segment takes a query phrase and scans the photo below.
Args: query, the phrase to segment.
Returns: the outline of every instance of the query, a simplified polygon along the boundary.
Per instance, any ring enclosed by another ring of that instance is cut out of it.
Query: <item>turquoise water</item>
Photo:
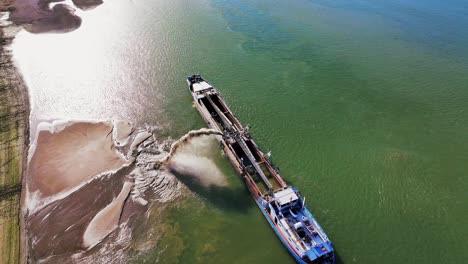
[[[256,0],[138,1],[116,0],[83,14],[83,27],[73,33],[61,35],[19,36],[16,55],[33,97],[33,119],[115,117],[134,121],[160,124],[166,134],[175,138],[205,125],[194,108],[185,83],[186,76],[199,72],[218,88],[241,121],[252,125],[251,133],[264,151],[272,150],[274,163],[280,167],[282,176],[306,195],[309,207],[334,243],[339,263],[464,263],[468,256],[468,208],[468,6],[465,1],[329,0]],[[226,159],[218,153],[216,161],[226,175],[230,184],[227,189],[195,189],[195,196],[170,209],[165,217],[168,226],[159,245],[139,261],[167,263],[294,263],[252,201]],[[90,91],[71,95],[66,88],[74,86],[73,93],[90,86]],[[62,58],[73,58],[73,64],[64,68]],[[42,52],[33,52],[28,43],[33,43]],[[71,47],[65,51],[53,45]]]

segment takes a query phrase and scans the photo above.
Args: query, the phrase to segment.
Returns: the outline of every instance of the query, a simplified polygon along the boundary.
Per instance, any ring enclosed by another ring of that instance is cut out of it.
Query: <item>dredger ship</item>
[[[218,138],[227,156],[237,172],[243,179],[247,187],[261,211],[281,241],[298,263],[331,264],[335,263],[335,256],[331,241],[306,206],[305,201],[297,189],[286,184],[270,160],[269,154],[265,155],[250,136],[248,127],[244,127],[229,108],[217,90],[199,75],[195,75],[187,77],[187,82],[194,101],[195,106],[209,127],[221,132],[224,136]]]

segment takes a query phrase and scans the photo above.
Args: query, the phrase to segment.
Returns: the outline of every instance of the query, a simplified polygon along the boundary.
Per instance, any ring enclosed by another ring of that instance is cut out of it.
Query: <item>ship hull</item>
[[[303,264],[307,264],[298,254],[287,241],[287,239],[274,222],[274,221],[271,217],[266,211],[262,204],[262,199],[255,200],[255,197],[252,196],[254,199],[259,209],[262,213],[265,218],[275,232],[278,237],[284,246],[295,259],[298,263]]]
[[[226,155],[230,161],[231,165],[233,166],[237,173],[241,178],[245,186],[248,190],[252,198],[255,202],[262,214],[275,232],[278,237],[289,252],[295,259],[298,263],[303,264],[308,264],[303,261],[295,250],[288,243],[286,238],[279,229],[274,223],[273,220],[266,211],[262,204],[263,200],[257,193],[256,186],[243,176],[243,172],[238,163],[237,160],[232,152],[221,137],[217,137],[218,142],[222,145],[223,151]],[[206,114],[204,110],[195,100],[194,103],[197,110],[207,124],[209,128],[219,130],[219,128],[212,125],[214,121],[211,117],[206,116]]]
[[[258,177],[255,181],[252,175],[246,167],[245,162],[247,157],[241,158],[233,143],[224,137],[220,136],[216,137],[234,168],[243,181],[261,212],[276,234],[282,243],[298,263],[305,264],[315,263],[326,264],[333,264],[335,259],[331,244],[321,228],[311,214],[304,208],[307,212],[306,216],[316,224],[315,228],[320,231],[322,242],[320,246],[328,256],[319,253],[314,257],[310,258],[311,244],[307,248],[298,236],[291,236],[291,226],[286,228],[287,225],[282,218],[282,214],[272,213],[271,202],[275,195],[287,191],[296,191],[286,184],[268,161],[264,158],[265,156],[258,148],[254,141],[248,135],[245,140],[231,136],[231,140],[235,138],[238,142],[247,143],[243,141],[249,142],[254,153],[259,161],[269,173],[270,178],[261,174],[263,182],[268,181],[269,191],[259,188],[262,186],[258,184]],[[232,131],[243,135],[244,129],[240,123],[227,106],[221,96],[210,86],[205,89],[213,89],[213,92],[201,90],[196,91],[191,82],[187,80],[193,99],[194,105],[209,128],[219,131],[225,135],[230,135]],[[204,96],[211,96],[213,95],[218,96],[220,101],[213,103],[213,99],[203,100]],[[306,224],[303,221],[296,219],[296,223]],[[218,117],[222,115],[226,115],[224,121]],[[215,104],[215,107],[208,107],[208,104]],[[277,182],[275,186],[270,185],[273,181]],[[224,110],[222,111],[217,107],[219,106]],[[226,116],[230,117],[226,122]],[[256,167],[257,171],[262,168]],[[248,148],[244,144],[243,148]],[[317,244],[311,246],[317,247]],[[249,167],[253,166],[251,163]]]

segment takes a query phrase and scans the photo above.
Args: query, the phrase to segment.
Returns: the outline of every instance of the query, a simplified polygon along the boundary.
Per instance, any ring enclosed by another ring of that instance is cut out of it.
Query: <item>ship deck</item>
[[[255,183],[258,189],[263,193],[268,193],[268,186],[253,166],[251,162],[244,151],[240,147],[237,143],[234,143],[231,145],[235,153],[239,158],[245,168]],[[264,160],[263,162],[261,157],[255,149],[256,149],[254,145],[247,140],[247,144],[253,155],[258,165],[268,181],[272,187],[273,190],[278,190],[283,187],[273,174],[272,170],[268,166]]]
[[[231,152],[241,167],[242,172],[248,175],[255,184],[257,188],[263,195],[283,188],[287,186],[284,181],[270,163],[269,161],[251,138],[248,131],[235,116],[224,100],[214,88],[200,78],[193,85],[189,84],[191,92],[198,110],[210,127],[217,129],[232,139],[227,145],[225,151]]]
[[[262,170],[267,177],[271,185],[273,186],[273,190],[277,190],[282,188],[280,184],[276,180],[270,172],[265,163],[260,163],[259,165]],[[258,188],[264,193],[268,191],[266,186],[263,183],[262,179],[256,174],[253,176],[254,180],[256,183]],[[260,183],[257,183],[256,177],[257,178]]]

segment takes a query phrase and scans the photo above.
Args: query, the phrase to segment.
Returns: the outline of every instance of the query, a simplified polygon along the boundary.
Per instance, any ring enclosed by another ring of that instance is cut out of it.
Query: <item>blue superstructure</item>
[[[258,199],[257,204],[268,221],[282,242],[299,263],[317,263],[330,264],[334,263],[335,259],[333,248],[327,236],[316,220],[307,208],[303,199],[300,195],[296,188],[289,187],[279,193],[284,198],[286,195],[286,199],[267,198],[261,197]]]

